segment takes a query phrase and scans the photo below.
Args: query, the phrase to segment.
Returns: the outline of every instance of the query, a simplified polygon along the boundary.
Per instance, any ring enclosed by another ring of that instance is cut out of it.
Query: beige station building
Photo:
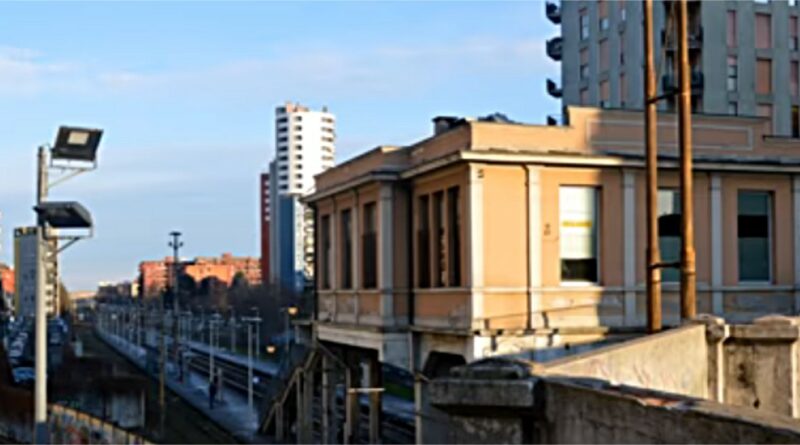
[[[316,211],[316,309],[312,333],[321,344],[352,361],[370,364],[389,363],[426,377],[442,376],[453,366],[494,355],[519,353],[639,331],[645,327],[645,190],[643,113],[569,106],[565,126],[523,125],[494,117],[480,119],[434,118],[434,136],[405,147],[380,146],[316,176],[316,192],[305,199]],[[771,135],[770,119],[754,117],[694,115],[693,123],[698,313],[714,313],[733,321],[747,321],[764,314],[800,312],[800,141]],[[658,120],[659,162],[659,240],[664,261],[677,261],[680,246],[676,114],[660,113]],[[664,271],[664,324],[679,324],[678,271]],[[371,372],[370,386],[379,386],[377,373]]]

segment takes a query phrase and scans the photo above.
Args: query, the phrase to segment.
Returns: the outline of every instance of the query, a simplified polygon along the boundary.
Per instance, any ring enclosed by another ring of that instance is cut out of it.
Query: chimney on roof
[[[434,135],[438,135],[451,129],[461,118],[450,116],[437,116],[432,119],[434,126]]]

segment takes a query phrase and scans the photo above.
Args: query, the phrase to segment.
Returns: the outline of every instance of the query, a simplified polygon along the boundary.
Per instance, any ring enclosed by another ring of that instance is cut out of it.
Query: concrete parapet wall
[[[452,370],[449,377],[435,380],[428,386],[430,404],[448,416],[447,442],[457,443],[800,443],[800,369],[800,317],[766,316],[745,325],[727,325],[721,317],[701,316],[694,323],[662,333],[604,347],[545,363],[498,358],[481,360]]]
[[[708,401],[638,388],[614,385],[591,378],[537,377],[520,378],[501,370],[494,376],[487,374],[437,380],[430,385],[430,396],[433,404],[448,414],[450,423],[445,442],[454,443],[784,443],[798,443],[800,439],[800,426],[790,418],[761,412],[746,407],[728,406]]]
[[[543,375],[565,375],[575,377],[588,377],[600,379],[615,383],[651,389],[700,398],[707,398],[708,388],[707,377],[708,373],[706,335],[704,326],[695,325],[680,328],[560,359],[545,364],[537,371]]]
[[[711,402],[672,396],[662,393],[623,388],[614,388],[604,384],[592,387],[583,382],[554,379],[544,381],[541,392],[546,407],[543,421],[539,422],[540,439],[546,443],[798,443],[800,439],[800,426],[790,419],[779,416],[761,415],[748,408],[726,406]]]

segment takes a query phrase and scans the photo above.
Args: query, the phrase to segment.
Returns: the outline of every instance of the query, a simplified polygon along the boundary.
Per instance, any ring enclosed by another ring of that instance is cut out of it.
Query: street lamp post
[[[256,359],[260,359],[260,329],[261,325],[260,310],[258,307],[252,307],[252,309],[256,314],[256,319],[258,319],[256,326],[255,341]]]
[[[45,264],[56,258],[57,254],[76,242],[92,235],[93,224],[90,213],[77,202],[47,202],[49,189],[79,174],[96,168],[96,153],[102,134],[102,130],[71,127],[60,127],[54,145],[49,149],[45,146],[39,147],[37,155],[38,162],[36,204],[34,208],[37,214],[36,251],[35,338],[34,435],[34,443],[39,444],[49,443],[50,439],[47,421],[47,323],[46,287],[47,285]],[[64,236],[51,231],[51,229],[75,229],[89,232],[80,235]],[[49,180],[49,171],[51,167],[67,173],[51,182]],[[60,248],[57,247],[58,240],[67,240],[66,244]],[[51,252],[51,242],[55,243],[56,249]],[[57,277],[53,285],[58,289]],[[56,300],[58,296],[56,291],[53,295]]]
[[[173,327],[172,331],[173,343],[173,359],[177,364],[178,360],[179,349],[178,338],[178,326],[176,322],[179,312],[179,303],[178,301],[180,288],[179,277],[179,249],[183,246],[183,242],[180,240],[181,232],[177,231],[172,231],[169,236],[173,238],[168,244],[173,250],[173,286]]]
[[[253,404],[253,368],[252,345],[252,325],[248,322],[248,408],[252,410]]]
[[[248,407],[252,409],[253,405],[253,324],[257,326],[261,321],[261,317],[242,317],[241,320],[247,324],[248,342]]]
[[[209,357],[210,355],[209,364],[209,382],[213,381],[214,375],[214,349],[216,341],[216,337],[215,333],[217,326],[219,315],[218,313],[214,313],[209,319],[208,326],[209,324]]]

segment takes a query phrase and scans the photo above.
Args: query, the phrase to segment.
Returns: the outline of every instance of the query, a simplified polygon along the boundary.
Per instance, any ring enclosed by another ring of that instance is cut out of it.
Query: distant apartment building
[[[269,172],[261,175],[261,229],[262,267],[269,270],[267,281],[271,284],[299,291],[303,289],[313,276],[313,256],[314,236],[313,219],[310,212],[299,198],[314,191],[314,176],[334,166],[335,144],[335,116],[324,107],[321,111],[315,111],[299,104],[288,102],[276,108],[275,125],[275,158],[269,163]]]
[[[767,117],[771,122],[770,134],[800,138],[800,54],[798,46],[798,4],[792,1],[688,1],[688,37],[693,111],[701,113]],[[553,59],[561,62],[561,83],[547,79],[547,90],[553,97],[561,98],[564,106],[577,105],[610,108],[643,108],[643,1],[547,1],[546,16],[561,29],[561,34],[547,41],[546,52]],[[677,80],[677,41],[674,29],[675,17],[670,13],[672,2],[656,0],[654,7],[654,40],[659,94],[674,91]],[[676,109],[673,95],[660,104],[662,110]]]
[[[49,246],[42,249],[37,249],[37,244],[40,240],[37,227],[21,227],[14,230],[14,249],[15,291],[14,302],[15,314],[19,316],[32,317],[35,312],[35,301],[38,283],[37,268],[39,261],[39,254],[47,250],[53,252],[57,250],[57,241],[41,242]],[[57,255],[49,255],[42,261],[43,269],[42,283],[45,288],[44,292],[46,309],[49,316],[56,316],[60,314],[60,300],[57,296],[59,291],[59,276]]]
[[[238,274],[242,274],[249,285],[258,285],[262,283],[260,259],[252,257],[236,257],[229,253],[225,253],[218,257],[198,257],[192,260],[181,260],[178,265],[180,274],[190,277],[198,285],[207,279],[213,281],[215,286],[222,286],[227,287],[231,285]],[[174,270],[172,257],[166,257],[162,260],[140,262],[139,268],[139,284],[140,294],[145,298],[159,297],[172,281]]]
[[[166,288],[172,273],[171,269],[173,262],[172,257],[166,257],[162,260],[151,260],[139,262],[139,285],[142,298],[150,298],[159,297]]]
[[[139,283],[135,281],[107,282],[102,282],[98,283],[97,291],[93,293],[95,297],[99,299],[112,298],[124,298],[122,299],[137,298],[139,295]]]
[[[316,320],[314,338],[359,370],[358,364],[389,363],[429,377],[445,375],[450,367],[490,356],[578,343],[644,328],[646,317],[645,270],[645,184],[642,113],[634,111],[568,107],[565,126],[526,125],[497,120],[437,118],[435,135],[406,147],[380,146],[317,176],[317,191],[305,199],[315,212],[317,231]],[[767,118],[699,115],[694,117],[694,199],[697,260],[697,312],[713,313],[738,322],[773,313],[794,314],[800,309],[800,142],[773,136]],[[665,263],[678,260],[680,242],[677,147],[674,131],[660,131],[659,241]],[[663,275],[663,313],[666,326],[679,325],[678,272],[668,268]],[[675,113],[662,112],[658,118],[659,128],[674,129],[677,124]],[[367,386],[380,386],[380,379],[374,376]]]
[[[96,306],[96,302],[97,292],[95,291],[70,291],[70,297],[69,301],[72,306],[71,310],[75,312],[92,309]]]

